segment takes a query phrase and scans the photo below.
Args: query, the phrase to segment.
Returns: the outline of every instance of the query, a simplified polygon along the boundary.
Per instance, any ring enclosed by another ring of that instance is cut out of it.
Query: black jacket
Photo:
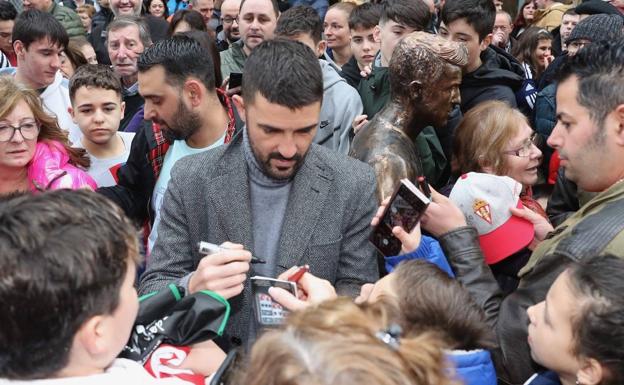
[[[360,70],[355,57],[351,57],[351,59],[344,65],[342,67],[341,71],[339,72],[340,76],[346,80],[348,84],[357,89],[359,84],[362,77],[360,74]]]
[[[517,107],[517,105],[515,93],[520,90],[524,79],[524,72],[520,63],[505,51],[493,46],[489,46],[481,55],[482,65],[476,70],[463,76],[462,83],[460,87],[461,99],[461,110],[464,113],[476,105],[484,101],[495,100],[500,100],[508,103],[513,107]]]
[[[110,12],[105,23],[93,27],[89,40],[95,51],[97,56],[98,63],[110,65],[111,63],[108,53],[106,43],[106,29],[115,16]],[[156,17],[152,15],[147,14],[142,16],[147,25],[152,42],[155,42],[166,39],[168,35],[169,24],[164,19]]]

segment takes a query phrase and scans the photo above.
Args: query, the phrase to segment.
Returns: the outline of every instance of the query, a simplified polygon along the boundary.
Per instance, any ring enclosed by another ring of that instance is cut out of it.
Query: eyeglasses
[[[531,155],[532,147],[534,146],[538,146],[541,140],[540,136],[537,132],[533,132],[531,136],[523,142],[522,146],[516,150],[503,151],[503,154],[512,155],[519,157],[528,157]]]
[[[7,142],[11,141],[14,137],[16,131],[19,131],[22,136],[25,140],[32,140],[37,138],[39,131],[39,127],[36,121],[32,120],[27,121],[23,122],[18,126],[13,126],[6,123],[0,123],[0,142]]]
[[[225,24],[231,24],[235,21],[239,22],[238,21],[238,17],[239,16],[235,17],[226,16],[222,18],[222,23]]]

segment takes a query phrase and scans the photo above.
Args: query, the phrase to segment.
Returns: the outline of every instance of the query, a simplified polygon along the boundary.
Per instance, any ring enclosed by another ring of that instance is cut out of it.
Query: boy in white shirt
[[[25,195],[4,200],[0,206],[0,286],[0,302],[3,306],[0,317],[0,384],[36,384],[45,385],[68,384],[191,384],[178,378],[154,379],[138,362],[117,358],[128,340],[137,314],[139,304],[134,286],[137,262],[140,258],[134,228],[119,207],[102,195],[86,190],[55,190],[36,195]],[[195,356],[191,363],[185,360],[180,366],[195,370],[195,363],[205,367],[208,359],[214,356],[207,348],[213,341],[207,341],[193,347]],[[205,368],[210,373],[215,369]]]
[[[74,122],[78,125],[82,133],[81,141],[75,145],[85,148],[91,159],[91,165],[88,172],[95,180],[99,187],[113,186],[117,184],[117,170],[128,158],[134,133],[118,132],[120,122],[124,115],[125,104],[122,100],[122,90],[121,81],[109,66],[94,64],[80,66],[70,80],[69,91],[72,106],[68,109]]]

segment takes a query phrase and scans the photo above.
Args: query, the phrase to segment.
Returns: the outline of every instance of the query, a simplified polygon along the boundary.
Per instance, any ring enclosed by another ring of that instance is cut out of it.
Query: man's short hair
[[[136,230],[118,207],[106,198],[94,192],[83,190],[57,190],[35,195],[25,195],[6,199],[0,203],[0,301],[2,308],[0,319],[0,378],[17,379],[36,379],[49,378],[67,366],[75,334],[84,323],[93,316],[111,314],[119,305],[121,287],[130,264],[138,261]]]
[[[479,41],[485,39],[488,35],[492,33],[495,21],[496,12],[496,8],[491,0],[447,0],[441,12],[441,21],[448,27],[451,22],[462,19],[476,31],[479,37]]]
[[[158,65],[162,66],[164,70],[167,83],[180,88],[189,77],[194,77],[198,79],[203,83],[207,90],[215,90],[214,66],[209,52],[197,41],[191,37],[180,35],[175,35],[170,38],[157,42],[143,53],[139,58],[138,63],[138,68],[139,72],[145,72]]]
[[[427,5],[421,0],[387,0],[382,3],[382,7],[380,19],[380,24],[383,24],[390,20],[402,25],[413,29],[419,31],[425,30],[429,26],[431,18],[431,14]]]
[[[279,6],[276,0],[266,0],[269,1],[271,4],[276,18],[278,18],[280,14],[280,11]],[[244,4],[246,0],[242,0],[240,5],[239,10],[242,9],[243,5]]]
[[[152,45],[152,41],[149,30],[146,23],[142,18],[135,16],[124,15],[115,17],[109,24],[106,31],[106,40],[110,32],[119,30],[131,26],[136,26],[139,32],[139,37],[144,47],[147,48]]]
[[[110,66],[99,64],[87,64],[79,67],[71,78],[69,84],[69,94],[72,105],[74,103],[77,90],[82,87],[91,87],[114,91],[121,99],[122,93],[122,85],[119,77]]]
[[[579,50],[577,54],[565,61],[558,73],[558,81],[563,82],[574,75],[578,81],[578,87],[577,102],[588,110],[591,118],[598,126],[601,132],[607,116],[620,105],[624,105],[624,37],[607,41],[594,42]]]
[[[563,13],[562,17],[567,15],[571,15],[578,16],[578,13],[577,13],[575,8],[569,8]]]
[[[309,6],[300,5],[290,8],[279,16],[274,34],[277,36],[288,37],[293,37],[302,34],[309,35],[316,44],[322,39],[323,26],[318,12]]]
[[[18,16],[15,22],[12,35],[13,41],[21,41],[25,48],[28,49],[31,43],[47,38],[55,45],[66,48],[69,40],[68,34],[62,24],[58,21],[49,13],[35,9],[31,9],[23,12]]]
[[[0,21],[16,20],[18,14],[16,9],[13,4],[8,1],[4,0],[0,0]]]
[[[247,60],[243,74],[242,87],[242,94],[245,104],[253,104],[257,94],[261,95],[271,103],[286,107],[292,110],[308,106],[316,102],[321,102],[323,97],[323,77],[319,63],[311,49],[300,42],[283,39],[276,39],[263,42],[253,50]]]
[[[512,24],[513,22],[513,20],[510,14],[507,12],[503,10],[497,10],[495,16],[500,15],[504,15],[508,18],[509,22],[509,24]]]
[[[371,3],[363,3],[355,8],[351,13],[349,17],[349,29],[371,29],[378,25],[381,15],[381,7],[379,4]]]

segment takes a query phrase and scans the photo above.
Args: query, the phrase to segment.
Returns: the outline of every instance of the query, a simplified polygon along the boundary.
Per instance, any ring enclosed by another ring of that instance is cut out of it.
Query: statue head
[[[417,117],[420,122],[437,127],[444,126],[453,107],[460,103],[459,87],[462,76],[462,67],[467,64],[468,57],[466,47],[462,44],[450,41],[429,33],[419,31],[406,36],[395,48],[389,66],[389,73],[392,101],[404,105],[412,117]]]

